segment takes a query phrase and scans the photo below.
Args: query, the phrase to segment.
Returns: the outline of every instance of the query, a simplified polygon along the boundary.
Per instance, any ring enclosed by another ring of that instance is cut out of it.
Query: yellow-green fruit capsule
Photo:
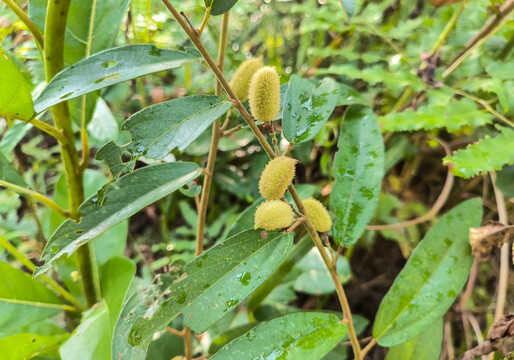
[[[332,227],[332,222],[329,214],[327,210],[320,201],[310,198],[302,201],[307,215],[318,232],[327,232]]]
[[[292,183],[295,173],[295,166],[298,160],[288,157],[281,156],[269,161],[261,175],[259,183],[259,189],[262,196],[268,200],[277,200],[283,197],[287,189]]]
[[[275,118],[279,111],[280,107],[280,81],[278,73],[274,67],[263,67],[255,73],[251,80],[249,90],[249,101],[252,115],[258,120],[263,122],[270,123]]]
[[[254,229],[262,228],[268,231],[285,228],[289,226],[293,221],[293,212],[291,207],[288,203],[278,200],[272,200],[270,201],[266,201],[257,207],[255,214],[255,224]]]
[[[244,101],[248,98],[250,82],[253,76],[257,71],[263,67],[262,58],[257,58],[255,59],[247,60],[241,64],[232,77],[230,84],[231,87],[234,91],[238,98],[242,101]]]

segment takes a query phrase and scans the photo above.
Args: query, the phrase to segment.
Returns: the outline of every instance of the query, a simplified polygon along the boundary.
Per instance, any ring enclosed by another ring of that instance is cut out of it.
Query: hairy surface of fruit
[[[232,77],[230,83],[231,88],[233,89],[237,96],[242,102],[248,99],[249,90],[250,82],[253,76],[257,71],[263,67],[262,58],[257,58],[255,59],[251,59],[244,62],[240,65]]]
[[[287,189],[292,183],[295,173],[295,166],[298,160],[288,157],[281,156],[269,161],[261,175],[259,183],[259,189],[262,196],[268,200],[277,200],[283,197]]]
[[[262,68],[255,73],[251,80],[249,88],[249,99],[251,112],[255,119],[263,122],[270,123],[275,118],[279,111],[280,107],[280,78],[275,68],[266,66]]]
[[[268,231],[285,228],[289,226],[293,221],[293,212],[291,207],[288,203],[278,200],[273,200],[269,201],[266,201],[257,207],[255,214],[255,229],[261,228]]]
[[[321,202],[312,198],[310,198],[302,201],[307,215],[318,232],[325,232],[331,229],[332,223],[330,216],[327,210]]]

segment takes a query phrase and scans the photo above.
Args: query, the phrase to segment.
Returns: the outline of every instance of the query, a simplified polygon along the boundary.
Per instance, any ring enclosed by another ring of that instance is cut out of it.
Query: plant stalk
[[[74,135],[71,124],[67,103],[63,102],[52,107],[55,128],[62,133],[67,140],[66,142],[59,142],[67,179],[69,195],[69,205],[71,216],[74,219],[81,217],[78,210],[80,205],[84,200],[83,180],[77,151],[74,145]],[[45,27],[44,50],[44,58],[46,78],[48,83],[59,72],[63,69],[64,40],[66,29],[66,22],[71,0],[48,1]],[[96,303],[98,298],[94,277],[93,266],[91,260],[89,243],[77,248],[77,255],[84,293],[88,308]]]
[[[226,79],[204,46],[195,30],[185,21],[169,0],[162,0],[165,5],[193,43],[201,54],[207,64],[223,87],[225,91],[248,125],[269,157],[273,159],[276,155],[264,136],[255,123],[252,117],[243,106]],[[348,328],[348,332],[356,360],[362,360],[360,347],[353,324],[351,311],[343,288],[337,275],[334,265],[327,254],[320,238],[309,218],[305,214],[305,210],[297,192],[292,184],[289,191],[298,209],[305,217],[304,223],[309,233],[320,253],[326,266],[332,277]]]

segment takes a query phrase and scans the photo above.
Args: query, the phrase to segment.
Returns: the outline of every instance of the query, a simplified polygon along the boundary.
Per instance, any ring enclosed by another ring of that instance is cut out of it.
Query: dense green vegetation
[[[254,0],[157,1],[145,0],[3,0],[0,12],[0,360],[48,359],[326,359],[504,359],[514,355],[512,264],[512,224],[514,220],[514,0],[493,1],[309,0],[290,1]]]

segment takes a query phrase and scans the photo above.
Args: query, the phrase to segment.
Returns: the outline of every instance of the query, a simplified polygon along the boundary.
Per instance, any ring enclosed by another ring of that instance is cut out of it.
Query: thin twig
[[[204,17],[200,26],[197,30],[198,35],[200,36],[203,32],[204,29],[211,15],[210,12],[210,8],[211,7],[207,8],[205,12]]]
[[[264,136],[255,123],[252,117],[246,110],[237,96],[199,38],[198,34],[191,29],[169,0],[162,0],[165,5],[176,20],[196,47],[209,67],[223,87],[223,88],[250,128],[269,157],[273,159],[276,155]],[[353,324],[352,316],[346,295],[331,261],[325,250],[320,238],[308,216],[305,216],[305,225],[314,243],[318,249],[334,283],[339,300],[347,323],[349,336],[354,354],[355,360],[361,360],[361,350]],[[300,213],[305,214],[305,209],[297,192],[292,184],[288,189]]]
[[[484,107],[485,109],[498,118],[504,122],[512,127],[514,127],[514,123],[507,118],[503,115],[499,113],[493,108],[485,101],[468,93],[455,89],[451,89],[457,94],[463,96],[472,100],[478,103]]]
[[[182,337],[184,337],[184,330],[180,331],[168,326],[166,329],[166,331],[172,334]]]
[[[377,341],[374,337],[362,350],[362,357],[364,358],[369,351],[377,344]]]
[[[225,137],[230,135],[236,132],[237,132],[243,128],[242,125],[238,125],[228,130],[222,132],[222,136]]]

